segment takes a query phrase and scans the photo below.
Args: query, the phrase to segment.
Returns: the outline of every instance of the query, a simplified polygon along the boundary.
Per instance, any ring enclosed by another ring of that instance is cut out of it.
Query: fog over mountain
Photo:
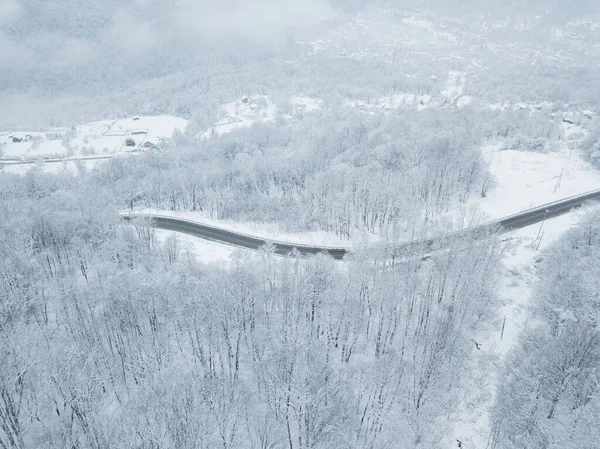
[[[551,2],[547,1],[523,2],[394,2],[382,4],[322,0],[288,1],[253,0],[249,1],[124,1],[88,2],[61,0],[46,3],[35,0],[5,0],[0,8],[0,76],[3,81],[0,101],[4,108],[20,109],[21,95],[37,103],[47,116],[46,107],[61,109],[60,103],[80,111],[83,107],[81,97],[97,96],[91,110],[98,108],[98,102],[132,92],[133,86],[141,81],[162,80],[151,84],[153,93],[169,92],[172,84],[169,77],[189,78],[192,83],[216,70],[247,71],[254,61],[264,61],[269,67],[267,73],[256,72],[253,77],[270,89],[275,81],[267,80],[278,60],[297,57],[304,51],[293,44],[298,41],[309,41],[336,29],[355,14],[379,8],[415,10],[449,21],[446,25],[465,35],[466,40],[475,32],[478,39],[518,40],[551,47],[556,43],[549,42],[555,29],[575,26],[578,21],[594,21],[598,16],[599,5],[592,1]],[[23,120],[43,120],[22,111]],[[203,97],[213,97],[205,86],[200,92]],[[463,40],[453,51],[465,52]],[[163,104],[157,108],[168,110],[174,104]],[[596,31],[584,39],[598,39]],[[597,52],[597,47],[590,45],[590,49]],[[237,86],[229,86],[233,92]]]

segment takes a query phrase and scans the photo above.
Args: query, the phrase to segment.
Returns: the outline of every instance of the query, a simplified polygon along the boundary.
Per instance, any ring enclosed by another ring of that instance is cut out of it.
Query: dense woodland
[[[323,110],[290,119],[280,119],[274,123],[258,124],[206,141],[198,139],[198,126],[192,121],[185,135],[175,135],[172,152],[148,157],[135,164],[125,160],[116,160],[102,169],[116,196],[126,197],[129,209],[152,208],[171,210],[205,211],[211,218],[274,222],[291,231],[318,229],[332,232],[341,238],[351,240],[354,234],[379,233],[391,241],[413,238],[440,231],[440,220],[474,197],[485,196],[494,181],[481,157],[480,145],[504,140],[506,147],[535,151],[551,151],[553,143],[562,139],[561,115],[553,116],[551,111],[492,111],[475,114],[473,110],[425,111],[398,110],[386,115],[369,116],[357,110],[323,106]],[[467,207],[465,212],[444,221],[445,230],[469,226],[477,222],[477,217],[469,217]]]
[[[238,255],[228,270],[201,265],[173,237],[161,246],[144,223],[122,226],[106,198],[107,190],[76,177],[43,175],[33,171],[23,177],[1,177],[2,259],[0,326],[2,365],[0,372],[0,443],[7,448],[52,447],[104,448],[131,447],[228,448],[433,447],[450,425],[439,411],[456,402],[461,364],[472,354],[471,332],[487,319],[495,304],[494,285],[501,246],[494,237],[460,244],[424,262],[418,253],[401,265],[390,266],[384,258],[358,256],[344,268],[326,256],[305,259],[274,256],[267,247],[255,256]]]
[[[219,217],[256,218],[258,213],[283,221],[286,214],[308,229],[308,214],[317,203],[333,224],[339,223],[332,205],[347,204],[351,227],[382,226],[365,218],[393,213],[392,205],[418,201],[421,207],[393,212],[423,224],[428,200],[441,209],[431,209],[431,217],[470,194],[479,195],[487,172],[476,155],[477,139],[458,137],[482,133],[459,112],[447,115],[458,123],[446,129],[431,112],[429,127],[440,126],[434,138],[416,138],[425,131],[402,117],[340,120],[335,134],[308,125],[296,134],[293,127],[253,126],[195,148],[191,135],[176,137],[170,153],[113,160],[92,172],[46,174],[36,167],[23,176],[0,174],[2,251],[0,333],[3,364],[0,374],[0,441],[5,448],[54,447],[98,448],[139,447],[309,448],[352,447],[358,448],[437,447],[453,426],[450,416],[461,400],[462,379],[474,365],[473,335],[497,316],[497,278],[505,245],[494,235],[448,240],[448,248],[423,261],[418,249],[391,266],[385,252],[358,253],[344,266],[324,255],[309,259],[275,256],[268,247],[255,255],[238,253],[227,268],[203,265],[174,236],[161,244],[144,221],[124,226],[116,212],[129,207],[148,206],[190,210],[215,207]],[[496,447],[560,447],[566,440],[579,442],[576,447],[593,448],[598,393],[597,312],[594,308],[596,221],[592,215],[542,259],[543,273],[538,290],[539,311],[520,348],[511,355],[493,413],[493,441]],[[399,180],[388,191],[365,179],[370,174]],[[448,183],[431,187],[432,179],[417,173],[426,167]],[[293,144],[302,134],[309,137],[303,152]],[[407,140],[390,143],[390,135],[402,135]],[[507,131],[499,127],[490,139]],[[529,127],[533,136],[543,128]]]
[[[187,141],[184,135],[182,145],[165,158],[161,155],[134,166],[132,172],[127,161],[121,171],[117,162],[105,170],[114,188],[131,196],[130,208],[149,207],[174,210],[204,210],[214,218],[279,222],[292,230],[321,229],[330,231],[345,239],[350,239],[354,231],[381,232],[390,236],[400,235],[408,229],[413,235],[421,231],[419,225],[448,211],[450,206],[485,191],[487,181],[476,144],[479,140],[472,117],[459,114],[447,114],[444,120],[435,113],[424,113],[418,122],[411,121],[411,113],[399,113],[390,117],[369,117],[356,111],[309,114],[301,121],[259,125],[206,142]],[[429,134],[427,129],[436,129],[435,133]]]
[[[600,310],[599,293],[600,271],[600,238],[599,211],[595,209],[587,214],[578,227],[571,230],[542,257],[540,281],[536,288],[534,316],[529,327],[508,363],[493,415],[495,448],[561,448],[568,447],[590,449],[597,447],[600,440],[600,333],[599,328]]]

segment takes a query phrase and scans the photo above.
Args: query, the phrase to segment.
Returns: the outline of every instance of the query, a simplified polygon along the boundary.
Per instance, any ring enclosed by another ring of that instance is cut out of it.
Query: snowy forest
[[[5,447],[304,447],[388,447],[402,439],[407,447],[433,444],[447,424],[437,413],[457,396],[457,377],[472,345],[468,335],[487,315],[494,302],[493,288],[500,246],[494,235],[423,263],[417,253],[411,262],[390,267],[381,260],[359,258],[343,269],[323,255],[306,261],[293,256],[281,260],[266,248],[250,260],[238,255],[228,270],[203,267],[172,239],[160,246],[144,223],[124,228],[108,209],[104,180],[81,188],[78,178],[55,178],[32,173],[22,178],[4,179],[2,186],[2,293],[2,360],[0,416]]]
[[[600,447],[600,210],[593,200],[600,199],[600,6],[593,0],[474,1],[250,0],[246,1],[72,0],[3,0],[0,6],[0,449],[61,448],[213,449],[595,449]],[[209,236],[157,226],[156,216],[210,229]],[[262,241],[260,248],[218,239],[217,231]],[[299,248],[282,255],[278,249],[284,244]],[[331,248],[344,251],[343,261],[334,259]]]

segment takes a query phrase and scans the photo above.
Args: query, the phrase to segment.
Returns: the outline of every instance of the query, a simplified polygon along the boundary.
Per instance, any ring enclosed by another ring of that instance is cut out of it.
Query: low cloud
[[[4,24],[9,23],[18,19],[23,11],[21,5],[15,0],[0,0],[0,25]]]
[[[17,60],[23,60],[28,56],[29,52],[24,48],[11,40],[7,37],[0,31],[0,67],[5,66],[12,67]]]
[[[104,41],[109,44],[128,55],[139,54],[143,54],[151,50],[158,41],[158,37],[155,32],[151,22],[143,20],[139,17],[124,9],[119,9],[114,16],[112,24],[106,31],[104,35]]]
[[[173,31],[181,37],[209,41],[225,39],[238,39],[255,42],[261,42],[279,38],[310,28],[326,20],[330,19],[335,15],[335,11],[326,0],[322,0],[174,0],[168,8],[161,11],[163,23],[169,31]],[[149,0],[144,0],[147,5]]]
[[[75,39],[71,38],[66,40],[63,44],[60,51],[61,58],[63,62],[73,65],[82,65],[91,61],[99,55],[97,45],[82,39]]]

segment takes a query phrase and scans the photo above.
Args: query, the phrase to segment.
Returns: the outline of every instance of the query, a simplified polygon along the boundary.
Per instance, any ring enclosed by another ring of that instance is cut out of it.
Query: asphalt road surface
[[[600,190],[598,190],[545,205],[526,211],[521,212],[515,215],[498,220],[496,223],[500,225],[504,230],[509,231],[515,229],[519,229],[542,221],[545,219],[556,217],[567,213],[573,209],[580,207],[586,202],[600,199]]]
[[[146,218],[150,220],[150,224],[153,228],[179,232],[203,239],[249,249],[256,250],[268,243],[273,245],[275,253],[283,255],[290,254],[295,248],[301,255],[312,255],[320,253],[328,253],[335,259],[343,259],[350,251],[344,248],[334,248],[318,246],[309,246],[292,244],[248,236],[179,218],[148,214],[123,214],[122,217],[126,220],[131,220],[137,218]],[[600,199],[600,190],[591,192],[551,203],[535,208],[470,229],[451,234],[453,235],[470,234],[498,229],[503,232],[519,229],[567,213],[573,209],[580,207],[586,202]],[[450,236],[442,236],[434,238],[404,243],[399,246],[408,247],[420,246],[431,247]]]
[[[88,156],[90,157],[72,158],[56,158],[33,160],[27,160],[23,161],[17,160],[0,160],[0,166],[28,165],[32,165],[38,163],[55,163],[68,162],[81,161],[96,160],[111,159],[115,156]]]
[[[155,228],[172,231],[179,232],[203,239],[249,249],[256,250],[268,243],[273,244],[275,253],[283,255],[290,254],[295,248],[300,254],[307,255],[311,255],[326,252],[336,259],[343,259],[347,252],[346,249],[340,248],[313,247],[272,241],[243,235],[230,231],[194,222],[191,222],[183,219],[143,214],[125,214],[121,216],[126,220],[130,220],[139,217],[145,217],[151,220],[150,225]]]

